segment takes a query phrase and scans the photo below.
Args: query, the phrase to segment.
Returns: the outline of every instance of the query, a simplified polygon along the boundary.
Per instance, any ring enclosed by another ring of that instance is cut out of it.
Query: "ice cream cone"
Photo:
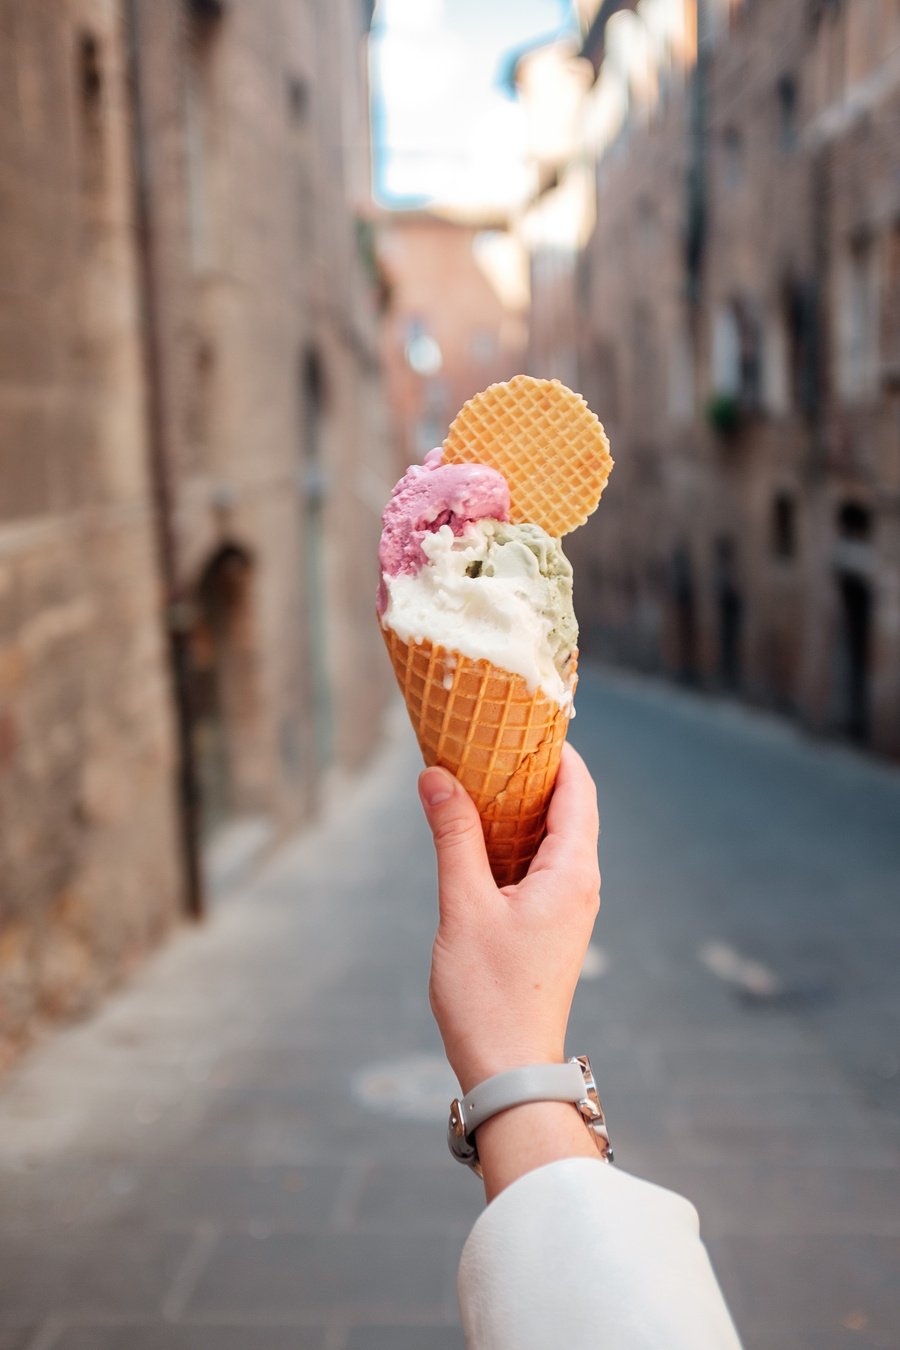
[[[529,688],[524,679],[482,660],[477,661],[429,641],[405,642],[391,628],[380,626],[426,764],[444,766],[458,778],[473,799],[481,817],[490,864],[498,885],[516,884],[525,874],[545,833],[546,818],[570,717],[570,708]]]

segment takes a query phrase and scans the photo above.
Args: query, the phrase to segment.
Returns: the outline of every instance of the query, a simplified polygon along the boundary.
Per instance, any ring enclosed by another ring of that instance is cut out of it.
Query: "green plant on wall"
[[[705,409],[707,421],[714,432],[721,437],[726,438],[736,435],[740,428],[742,420],[742,414],[739,400],[732,394],[717,393],[710,396]]]
[[[373,222],[361,216],[356,216],[355,223],[356,245],[361,264],[374,292],[379,310],[384,312],[390,300],[390,283],[378,258],[376,232]]]

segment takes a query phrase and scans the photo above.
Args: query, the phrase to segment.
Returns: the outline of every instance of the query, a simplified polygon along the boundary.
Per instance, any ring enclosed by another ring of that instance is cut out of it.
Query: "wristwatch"
[[[467,1165],[478,1175],[482,1175],[475,1137],[476,1129],[489,1118],[514,1106],[537,1101],[553,1101],[570,1102],[577,1108],[594,1138],[602,1159],[611,1164],[614,1160],[605,1119],[588,1056],[577,1056],[561,1064],[543,1064],[514,1069],[494,1076],[473,1088],[465,1097],[454,1099],[451,1105],[448,1129],[448,1144],[451,1152],[458,1161]]]

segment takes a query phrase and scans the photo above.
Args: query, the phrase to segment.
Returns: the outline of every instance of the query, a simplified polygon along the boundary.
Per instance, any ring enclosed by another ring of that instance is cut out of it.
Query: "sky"
[[[374,177],[376,199],[392,207],[436,205],[488,212],[521,199],[528,187],[523,110],[502,86],[502,71],[511,52],[574,28],[570,0],[378,0],[370,43]]]

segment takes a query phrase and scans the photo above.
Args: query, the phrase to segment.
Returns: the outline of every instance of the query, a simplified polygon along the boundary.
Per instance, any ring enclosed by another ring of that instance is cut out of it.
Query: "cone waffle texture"
[[[568,710],[539,692],[530,691],[524,679],[482,660],[478,661],[430,642],[406,643],[388,627],[381,628],[425,762],[449,769],[467,789],[479,810],[492,870],[498,885],[514,884],[524,876],[545,832],[546,818],[569,721]]]
[[[554,537],[560,537],[584,523],[597,506],[613,465],[608,441],[602,425],[581,396],[555,380],[541,380],[520,374],[507,383],[494,384],[468,401],[453,420],[443,447],[443,463],[482,463],[497,469],[507,479],[511,498],[510,519],[513,523],[534,522]]]

